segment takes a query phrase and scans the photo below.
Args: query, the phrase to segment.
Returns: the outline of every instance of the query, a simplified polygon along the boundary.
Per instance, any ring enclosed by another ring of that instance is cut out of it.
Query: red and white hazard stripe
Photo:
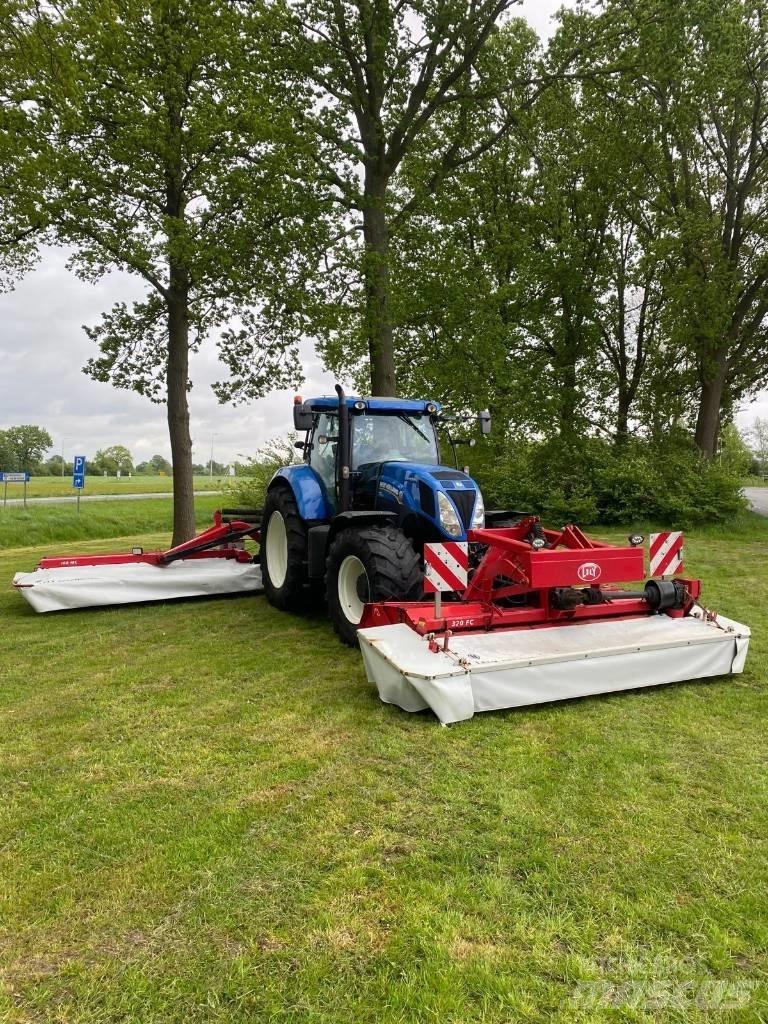
[[[425,591],[431,593],[440,592],[463,591],[468,584],[468,544],[464,542],[446,542],[440,543],[425,544],[424,549],[425,571]]]
[[[664,532],[650,534],[650,573],[652,577],[678,574],[683,568],[683,532]]]

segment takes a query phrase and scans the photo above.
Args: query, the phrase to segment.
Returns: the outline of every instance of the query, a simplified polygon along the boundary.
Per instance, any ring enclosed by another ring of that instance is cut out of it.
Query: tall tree
[[[0,454],[10,464],[2,467],[9,470],[26,471],[33,471],[41,460],[46,451],[52,447],[53,441],[47,430],[35,425],[20,425],[10,427],[3,431],[0,440]]]
[[[497,75],[498,64],[484,59],[501,19],[520,0],[430,0],[426,3],[396,0],[295,0],[289,5],[296,23],[292,64],[311,83],[304,116],[304,131],[312,141],[320,177],[326,182],[343,220],[335,246],[325,257],[323,287],[335,290],[336,303],[325,326],[325,334],[342,338],[343,345],[326,344],[326,356],[332,365],[350,364],[350,350],[370,360],[370,386],[374,394],[395,394],[396,374],[391,285],[391,250],[393,239],[423,203],[459,168],[472,163],[504,136],[534,86],[530,59],[535,40],[530,32],[518,32],[515,47],[508,46],[504,78]],[[351,306],[360,305],[359,330],[365,352],[339,332],[338,320]],[[405,182],[404,167],[418,150],[418,171]],[[362,248],[354,245],[357,234],[362,233]],[[353,283],[359,274],[361,290]]]
[[[40,163],[34,158],[30,129],[33,118],[28,106],[33,94],[30,84],[24,33],[19,24],[19,9],[15,0],[0,0],[0,291],[10,288],[16,278],[32,264],[44,222],[39,199],[45,182]]]
[[[314,223],[309,184],[291,189],[291,181],[302,175],[300,152],[287,159],[283,143],[292,136],[288,105],[279,114],[271,103],[275,36],[272,16],[260,6],[234,0],[66,0],[51,10],[31,3],[17,20],[35,67],[34,139],[50,170],[45,208],[57,240],[75,248],[72,264],[78,276],[93,281],[115,266],[139,277],[147,287],[146,297],[130,306],[120,302],[87,332],[101,351],[85,368],[91,376],[166,403],[174,477],[174,543],[194,534],[194,507],[188,393],[190,355],[207,335],[216,331],[220,355],[231,376],[217,387],[221,397],[257,397],[267,390],[296,383],[300,377],[294,344],[300,333],[300,305],[293,295],[301,280],[301,242]]]
[[[97,451],[92,461],[93,468],[100,472],[104,471],[114,476],[119,470],[122,474],[132,472],[134,468],[131,453],[124,445],[113,445]]]
[[[662,224],[666,274],[665,331],[675,347],[691,359],[698,379],[698,400],[694,415],[696,444],[707,457],[715,455],[721,422],[727,421],[736,403],[768,381],[768,148],[765,143],[768,120],[768,25],[764,3],[747,0],[689,0],[684,5],[671,0],[606,0],[602,16],[608,31],[622,24],[633,88],[624,101],[619,95],[613,111],[618,120],[638,119],[646,126],[644,142],[633,154],[648,173],[648,191]],[[604,47],[603,59],[614,58]]]

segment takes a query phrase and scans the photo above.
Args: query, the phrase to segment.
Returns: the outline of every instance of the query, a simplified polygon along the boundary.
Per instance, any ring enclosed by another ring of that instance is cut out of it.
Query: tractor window
[[[352,420],[352,462],[355,469],[363,465],[385,461],[408,461],[431,465],[438,464],[438,451],[433,423],[427,415],[400,413],[382,413],[376,414],[353,415]]]
[[[309,463],[323,482],[332,502],[335,498],[336,474],[335,470],[338,441],[338,416],[323,413],[318,417],[312,436],[312,446]]]

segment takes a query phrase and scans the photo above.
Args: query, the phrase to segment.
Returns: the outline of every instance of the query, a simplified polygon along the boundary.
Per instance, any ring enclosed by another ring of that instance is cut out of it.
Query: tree
[[[762,474],[768,473],[768,418],[755,417],[751,427],[747,434],[750,442],[750,447],[759,463]]]
[[[340,215],[341,225],[334,244],[326,250],[321,287],[334,295],[323,303],[326,319],[319,332],[324,335],[326,359],[337,369],[353,363],[355,355],[369,358],[371,392],[389,396],[397,390],[392,311],[391,263],[393,239],[418,209],[459,168],[470,164],[501,139],[537,88],[530,64],[536,36],[522,22],[506,41],[504,75],[498,75],[499,62],[485,61],[501,19],[518,0],[434,0],[426,5],[408,0],[298,0],[292,7],[296,25],[291,62],[301,80],[311,83],[303,114],[303,126],[321,176]],[[364,351],[352,340],[359,322]],[[344,332],[344,318],[351,319],[353,330]],[[418,149],[410,175],[403,173]],[[362,234],[362,249],[354,242]]]
[[[617,23],[624,28],[626,64],[635,70],[624,79],[634,83],[630,94],[616,94],[613,110],[617,122],[640,121],[646,129],[633,157],[645,168],[654,213],[663,227],[661,246],[665,259],[665,332],[674,347],[693,364],[698,386],[695,431],[696,446],[710,459],[716,452],[721,422],[728,422],[736,403],[768,381],[768,218],[768,148],[764,145],[768,123],[768,30],[762,5],[746,0],[691,0],[682,5],[671,0],[647,0],[629,5],[620,0],[606,0],[603,23],[614,39]],[[615,59],[604,46],[602,60]],[[594,63],[599,65],[602,56],[595,52]]]
[[[12,0],[0,0],[0,292],[11,287],[14,279],[31,266],[44,223],[40,201],[44,186],[41,163],[35,157],[30,131],[33,118],[29,106],[27,51],[23,32],[19,32],[17,4]]]
[[[45,429],[34,425],[21,425],[11,427],[0,433],[0,456],[9,463],[7,469],[13,471],[24,471],[31,472],[36,468],[46,451],[52,447],[53,443],[51,436]]]
[[[130,306],[119,302],[88,334],[101,351],[85,368],[91,376],[166,403],[174,476],[174,544],[192,536],[195,528],[188,399],[189,356],[211,332],[218,332],[219,353],[231,376],[216,386],[220,397],[257,397],[269,389],[297,384],[300,374],[294,344],[300,333],[301,307],[295,296],[301,280],[301,252],[316,223],[308,179],[301,190],[290,184],[303,176],[301,152],[292,154],[288,175],[284,141],[291,138],[290,106],[276,107],[270,90],[276,50],[273,16],[259,4],[205,0],[95,0],[67,0],[53,8],[30,3],[16,21],[33,59],[34,139],[49,171],[44,207],[57,241],[74,247],[73,267],[84,280],[94,280],[114,266],[140,277],[147,287],[146,297]]]
[[[149,465],[153,473],[165,475],[173,475],[173,467],[163,455],[155,454],[149,461]]]
[[[118,471],[125,473],[133,472],[133,461],[129,450],[121,445],[114,445],[105,449],[101,449],[97,451],[92,461],[93,468],[100,472],[106,471],[109,475],[116,475]]]

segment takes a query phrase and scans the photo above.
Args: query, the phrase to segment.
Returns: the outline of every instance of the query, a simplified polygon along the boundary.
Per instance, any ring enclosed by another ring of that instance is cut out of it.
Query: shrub
[[[226,489],[227,493],[235,504],[241,507],[259,508],[263,506],[268,485],[277,470],[283,466],[301,462],[298,450],[294,446],[297,439],[297,434],[291,434],[286,437],[274,439],[268,442],[243,464],[238,464],[236,477],[229,480]]]
[[[677,528],[701,523],[726,521],[738,515],[747,506],[740,494],[741,480],[734,466],[705,460],[685,439],[673,439],[660,446],[636,438],[619,447],[593,438],[570,447],[559,441],[515,442],[508,451],[488,450],[474,471],[483,490],[488,508],[511,508],[535,512],[555,525],[567,522],[619,524],[631,525],[651,521]]]

